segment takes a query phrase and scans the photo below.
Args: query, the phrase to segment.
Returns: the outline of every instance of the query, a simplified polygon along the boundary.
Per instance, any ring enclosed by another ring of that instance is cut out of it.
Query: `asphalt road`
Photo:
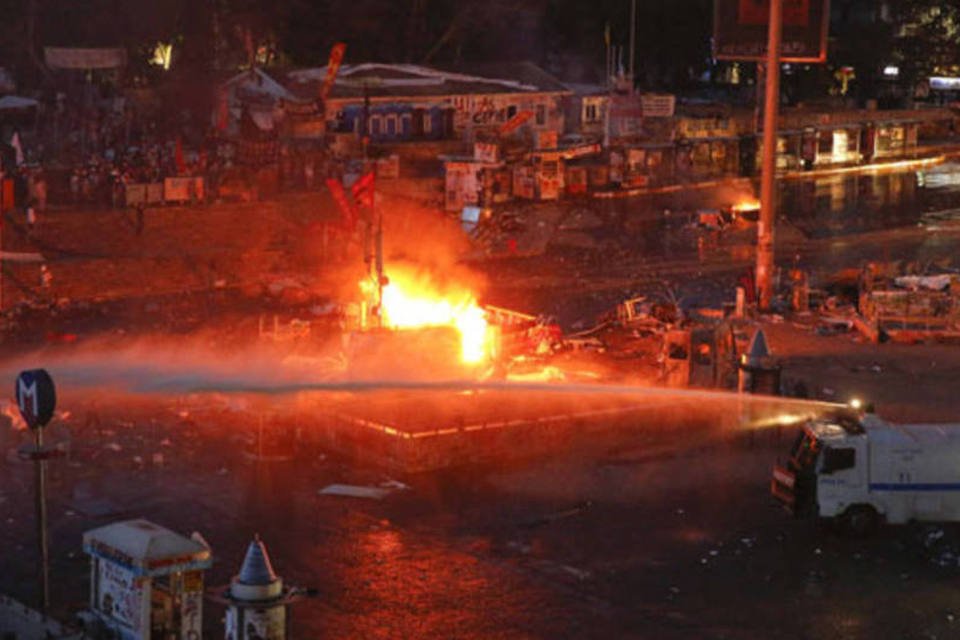
[[[316,495],[318,489],[334,482],[377,484],[388,478],[364,465],[338,460],[304,443],[286,463],[255,463],[246,453],[256,448],[257,414],[219,399],[169,397],[142,403],[103,393],[96,398],[100,427],[88,423],[90,396],[65,394],[62,407],[72,415],[50,435],[71,440],[71,458],[51,464],[51,521],[55,611],[64,616],[86,602],[88,565],[80,550],[80,533],[120,517],[144,516],[183,533],[199,530],[212,543],[217,560],[207,585],[225,584],[238,569],[247,542],[260,532],[285,580],[319,592],[292,612],[295,637],[455,638],[946,638],[959,636],[960,533],[953,528],[894,527],[869,540],[848,540],[810,522],[794,521],[773,505],[768,495],[769,466],[785,451],[790,434],[770,432],[748,442],[693,441],[655,432],[610,450],[513,466],[402,479],[411,487],[379,502]],[[70,298],[70,303],[21,311],[7,318],[5,354],[22,353],[28,346],[58,342],[58,349],[79,349],[96,335],[141,333],[188,334],[222,342],[252,340],[256,312],[283,307],[283,300],[263,301],[265,288],[241,288],[264,272],[290,275],[309,262],[318,275],[309,282],[319,296],[332,290],[330,262],[304,234],[312,222],[310,207],[267,207],[246,227],[227,208],[158,210],[140,237],[121,222],[120,212],[51,212],[40,239],[60,249],[51,265],[55,280],[45,299]],[[748,229],[701,242],[691,231],[677,231],[671,254],[640,252],[628,245],[608,255],[559,245],[542,256],[485,263],[489,301],[529,311],[557,314],[569,327],[627,296],[666,287],[689,299],[730,299],[733,279],[751,260]],[[954,347],[874,347],[847,335],[825,337],[789,321],[771,328],[774,351],[786,359],[785,372],[839,398],[863,387],[902,418],[950,419],[958,407],[951,393],[960,363]],[[898,225],[819,236],[792,225],[777,236],[781,258],[796,253],[821,275],[857,267],[863,259],[944,260],[955,255],[957,232],[948,216],[928,226]],[[32,602],[34,567],[31,469],[9,455],[25,435],[3,428],[0,470],[0,590]],[[230,285],[214,294],[177,295],[183,289],[210,287],[225,277]],[[210,604],[206,618],[210,638],[219,635],[219,611]],[[291,438],[287,425],[268,425],[268,437]],[[29,266],[12,270],[32,296]],[[942,212],[951,202],[949,194],[936,203]]]

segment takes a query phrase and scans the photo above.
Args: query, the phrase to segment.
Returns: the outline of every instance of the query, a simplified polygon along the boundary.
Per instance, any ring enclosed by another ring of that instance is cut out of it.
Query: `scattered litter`
[[[678,508],[675,513],[677,514],[675,515],[683,515],[685,514],[685,510],[681,508]]]
[[[854,328],[854,324],[852,320],[833,316],[822,316],[819,324],[816,329],[816,334],[823,336],[831,336],[850,332]]]
[[[221,467],[217,472],[218,475],[225,475],[228,473],[228,469],[225,467]]]
[[[153,453],[151,458],[153,466],[162,466],[164,462],[164,457],[162,453]]]
[[[133,457],[133,459],[134,463],[140,466],[144,465],[143,464],[143,458],[138,455]]]
[[[71,517],[76,516],[76,512],[72,510],[69,509],[65,511],[65,515],[69,517]]]
[[[716,550],[710,550],[709,553],[710,556],[715,557],[720,553]]]
[[[407,490],[411,488],[407,485],[394,479],[388,479],[388,480],[381,482],[379,486],[382,488],[396,490]]]
[[[952,613],[948,613],[946,616],[947,621],[951,623],[954,622],[955,617]]]
[[[159,445],[167,447],[172,446],[172,445],[171,441],[167,438],[162,439]]]
[[[951,282],[951,274],[940,274],[933,276],[903,276],[895,278],[894,282],[896,286],[912,290],[924,289],[934,291],[942,291],[949,287]]]
[[[831,388],[826,387],[822,388],[822,393],[827,396],[831,397],[835,395],[835,391]]]
[[[560,568],[569,574],[581,581],[588,579],[591,575],[589,571],[580,569],[567,565],[560,565]]]
[[[119,505],[107,498],[83,497],[77,497],[70,504],[74,511],[84,516],[88,517],[99,518],[121,514],[121,509]]]
[[[875,373],[882,373],[883,369],[879,364],[875,364],[870,367],[871,371]]]
[[[532,527],[547,524],[578,515],[593,504],[587,501],[571,508],[531,519],[523,523],[523,526]]]
[[[328,495],[379,500],[383,499],[392,493],[392,489],[341,484],[331,484],[318,491],[319,495]]]
[[[106,443],[105,448],[114,452],[118,452],[122,451],[122,446],[115,442],[111,442],[107,444]]]
[[[526,554],[530,553],[532,548],[530,544],[523,543],[519,541],[512,540],[507,542],[506,547],[511,550],[519,553]]]

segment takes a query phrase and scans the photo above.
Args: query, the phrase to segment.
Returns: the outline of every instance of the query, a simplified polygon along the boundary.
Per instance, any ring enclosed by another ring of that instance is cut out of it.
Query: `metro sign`
[[[15,385],[15,392],[18,405],[21,415],[30,428],[35,429],[45,426],[53,417],[56,404],[56,396],[55,387],[51,377],[47,371],[43,369],[21,371]]]

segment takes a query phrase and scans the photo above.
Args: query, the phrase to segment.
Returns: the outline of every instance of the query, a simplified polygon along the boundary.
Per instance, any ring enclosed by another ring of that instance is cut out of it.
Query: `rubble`
[[[377,500],[382,500],[391,494],[394,491],[388,488],[338,484],[332,484],[318,491],[318,495],[323,495],[347,497]]]

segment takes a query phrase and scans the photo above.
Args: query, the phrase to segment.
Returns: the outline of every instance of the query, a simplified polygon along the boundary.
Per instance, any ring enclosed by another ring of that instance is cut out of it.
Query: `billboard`
[[[722,60],[761,61],[766,59],[770,0],[714,0],[714,58]],[[785,62],[825,62],[829,19],[829,0],[783,0],[783,21],[781,59]]]

